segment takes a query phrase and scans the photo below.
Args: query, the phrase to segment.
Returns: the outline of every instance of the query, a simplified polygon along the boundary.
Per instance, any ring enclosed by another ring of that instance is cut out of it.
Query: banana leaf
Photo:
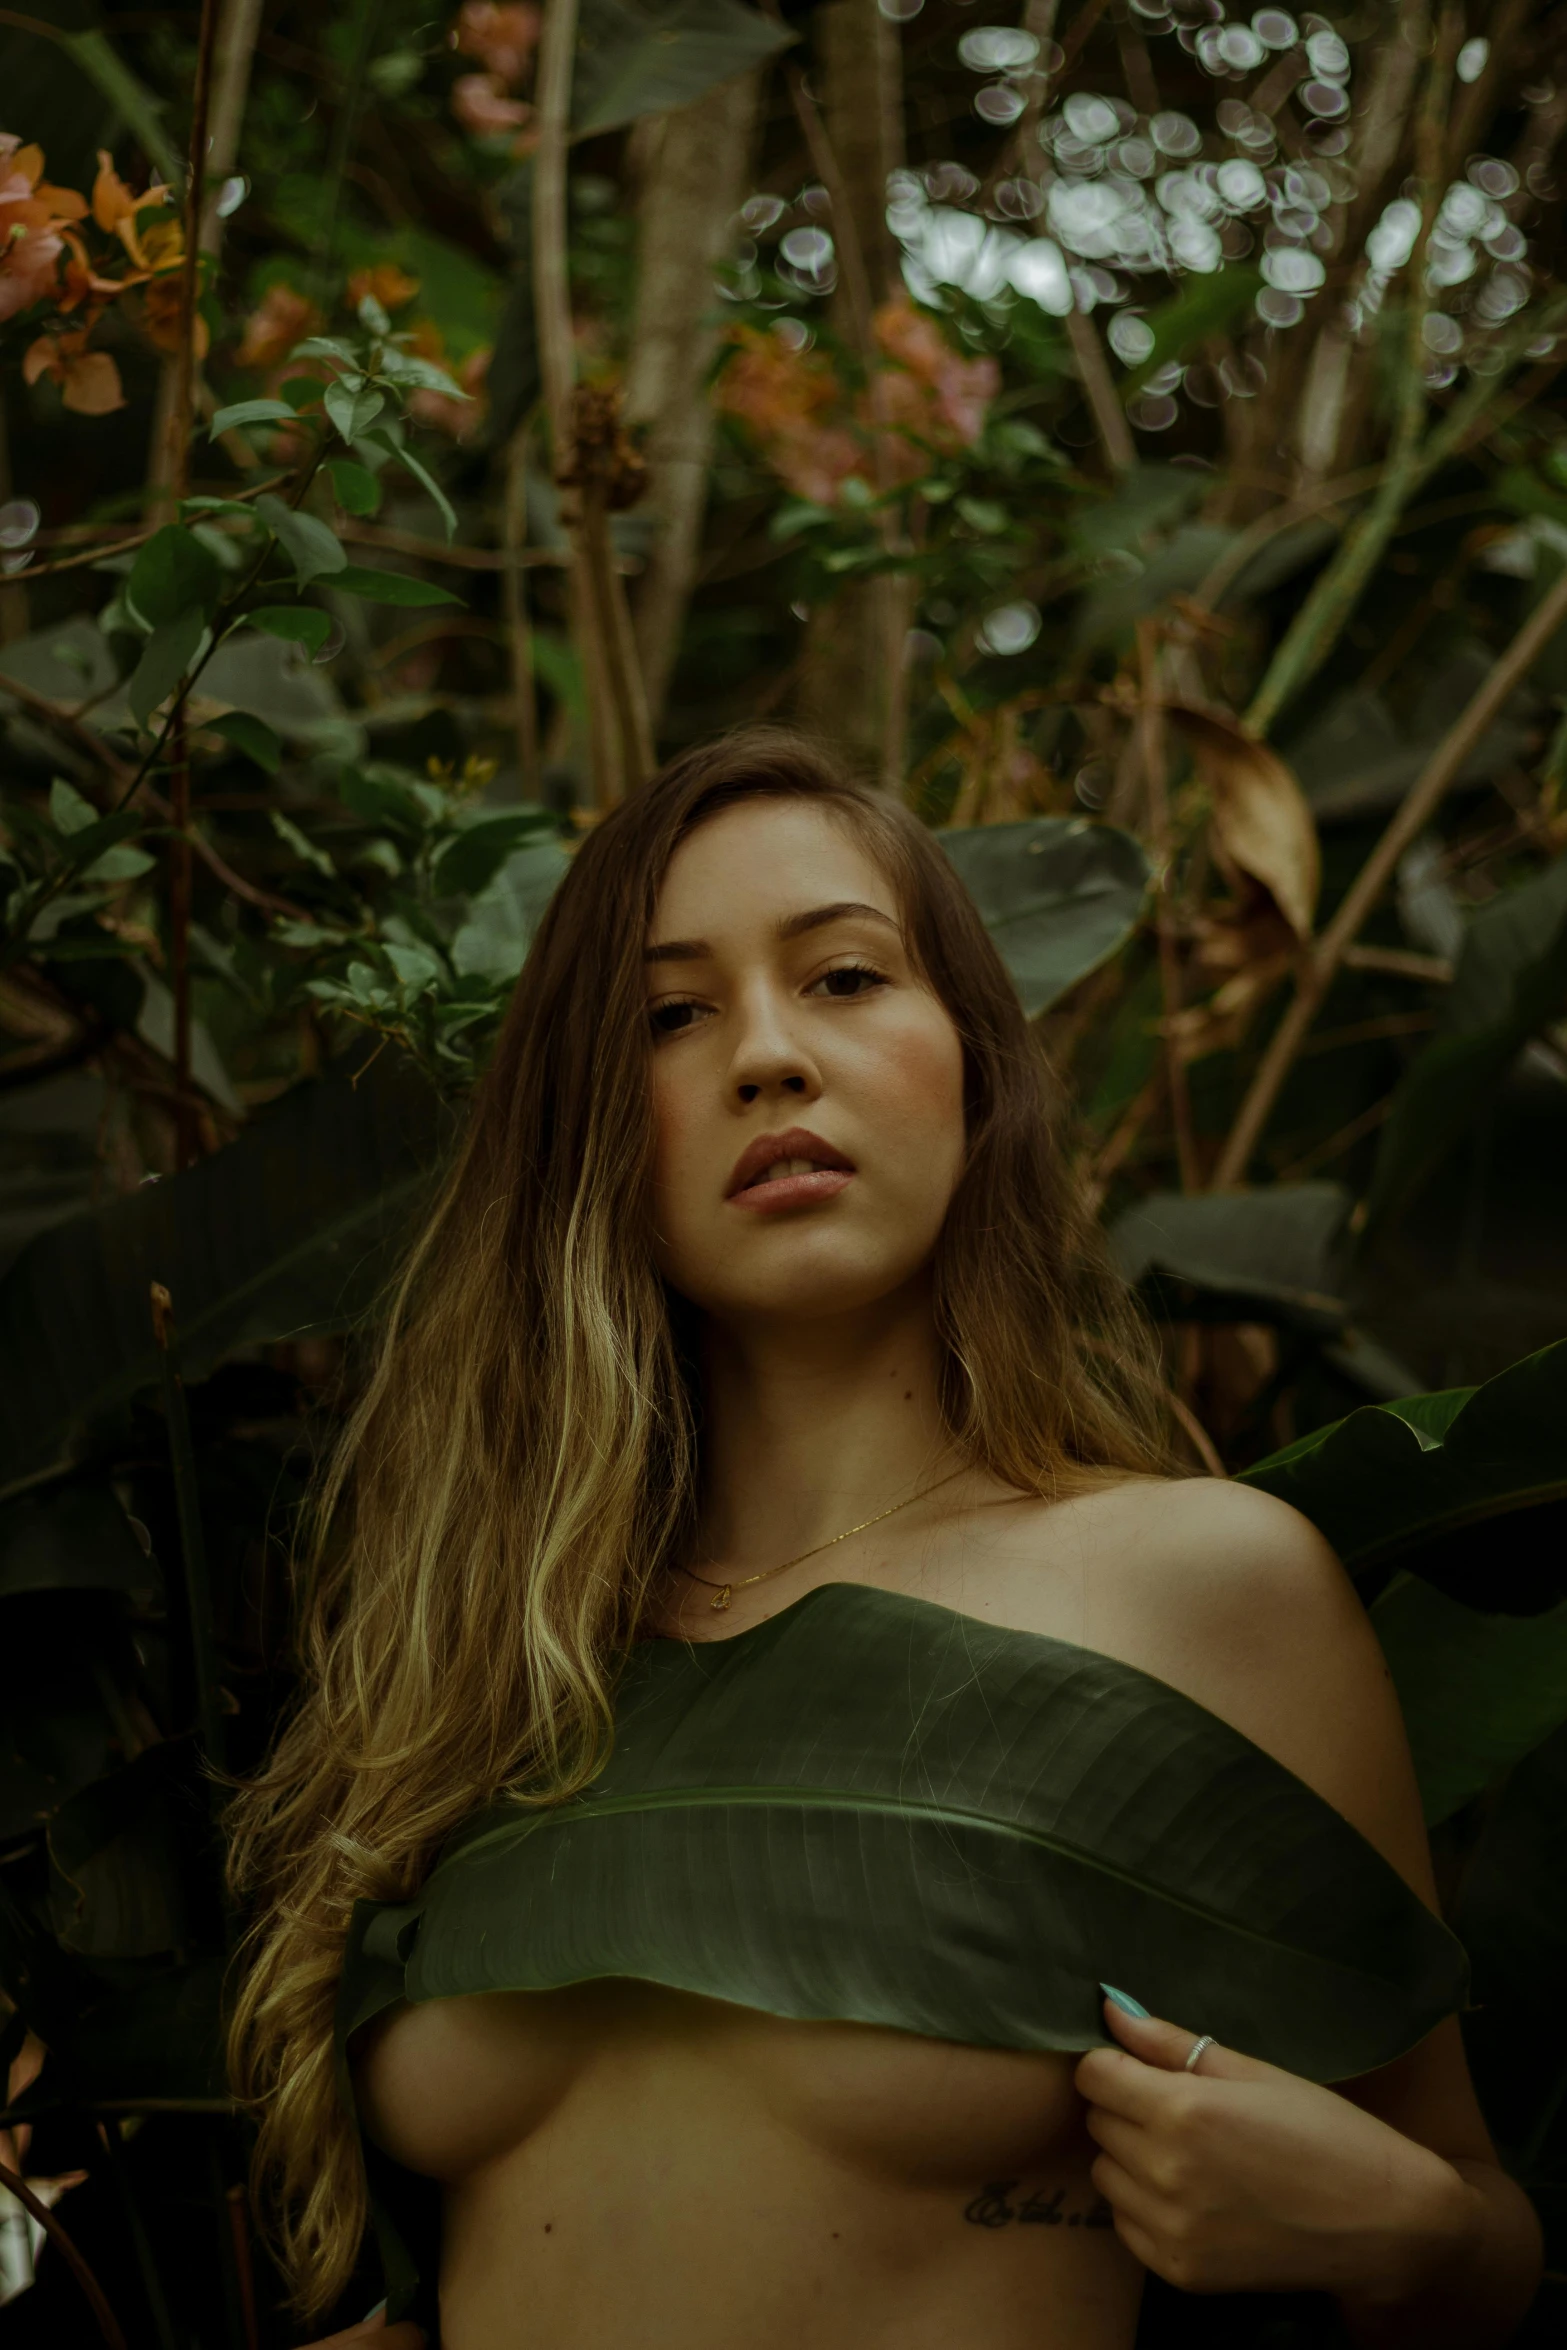
[[[145,1187],[105,1209],[52,1227],[27,1245],[0,1283],[0,1359],[28,1368],[0,1389],[0,1487],[52,1465],[99,1422],[159,1376],[148,1301],[151,1282],[162,1282],[173,1293],[187,1371],[198,1378],[236,1346],[345,1326],[365,1310],[387,1269],[388,1253],[425,1188],[448,1131],[448,1115],[424,1080],[386,1053],[355,1083],[345,1075],[306,1083],[254,1119],[233,1144],[188,1171]]]
[[[1399,1698],[1429,1827],[1441,1822],[1539,1747],[1567,1717],[1567,1601],[1538,1616],[1510,1616],[1469,1608],[1419,1577],[1399,1575],[1369,1609]]]
[[[937,836],[974,899],[1031,1018],[1122,948],[1138,923],[1152,872],[1145,853],[1134,837],[1111,826],[1058,818],[1036,818],[1021,822],[947,830]]]
[[[625,1974],[789,2016],[857,2019],[983,2046],[1075,2050],[1102,2043],[1097,1984],[1112,1979],[1155,2009],[1314,2078],[1337,2079],[1373,2068],[1415,2042],[1460,1996],[1464,1960],[1453,1938],[1341,1816],[1245,1737],[1170,1686],[1103,1655],[866,1585],[826,1584],[746,1633],[714,1642],[647,1641],[634,1649],[619,1691],[613,1756],[584,1796],[540,1811],[502,1804],[462,1836],[411,1905],[362,1905],[347,2030],[390,1995],[419,2000]]]
[[[541,1811],[501,1804],[462,1834],[411,1904],[356,1906],[337,2013],[344,2093],[351,2034],[393,2002],[557,1986],[602,1977],[636,1977],[790,2018],[857,2020],[978,2046],[1076,2051],[1104,2043],[1097,1984],[1110,1979],[1162,2013],[1307,2076],[1330,2081],[1370,2070],[1411,2046],[1463,1998],[1466,1962],[1454,1937],[1340,1814],[1241,1734],[1167,1684],[1096,1653],[873,1587],[828,1583],[741,1635],[701,1644],[654,1640],[634,1648],[617,1695],[615,1749],[584,1796]],[[412,2303],[419,2266],[406,2241],[419,2201],[372,2164],[393,2316]]]
[[[1562,857],[1526,884],[1495,899],[1471,918],[1436,1033],[1396,1091],[1379,1150],[1365,1216],[1366,1246],[1395,1217],[1443,1154],[1474,1126],[1477,1115],[1508,1075],[1524,1046],[1567,1005],[1567,857]]]
[[[1324,1181],[1270,1187],[1239,1195],[1155,1193],[1120,1216],[1109,1234],[1112,1253],[1125,1278],[1139,1285],[1152,1309],[1168,1317],[1279,1322],[1317,1336],[1340,1333],[1347,1314],[1340,1290],[1340,1243],[1352,1201],[1343,1186]]]
[[[1243,1479],[1291,1503],[1319,1528],[1357,1579],[1380,1577],[1397,1568],[1419,1575],[1465,1605],[1487,1612],[1540,1616],[1567,1595],[1567,1340],[1544,1348],[1482,1385],[1367,1406],[1245,1470]]]

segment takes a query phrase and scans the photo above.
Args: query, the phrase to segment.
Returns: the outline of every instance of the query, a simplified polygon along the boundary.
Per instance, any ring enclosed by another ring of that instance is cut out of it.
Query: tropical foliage
[[[254,1759],[288,1690],[286,1553],[299,1493],[355,1382],[363,1327],[579,835],[677,745],[747,716],[806,718],[940,830],[1077,1100],[1082,1178],[1166,1336],[1167,1377],[1194,1463],[1263,1482],[1324,1526],[1365,1592],[1408,1717],[1447,1907],[1475,1967],[1468,2044],[1492,2128],[1546,2215],[1553,2269],[1535,2338],[1560,2332],[1567,2253],[1567,1216],[1567,468],[1558,150],[1567,132],[1567,28],[1544,0],[1383,0],[1328,16],[1214,0],[913,0],[468,0],[432,14],[403,0],[204,0],[159,11],[59,0],[0,20],[0,1348],[0,2053],[9,2076],[0,2157],[95,2272],[128,2339],[236,2350],[288,2338],[240,2190],[246,2149],[216,2062],[225,1915],[208,1772]],[[0,2232],[0,2342],[113,2339],[37,2218]],[[1278,2311],[1227,2312],[1236,2340],[1280,2339]]]

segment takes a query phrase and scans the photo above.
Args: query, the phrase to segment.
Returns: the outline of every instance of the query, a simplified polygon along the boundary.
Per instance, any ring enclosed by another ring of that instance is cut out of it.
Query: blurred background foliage
[[[288,1691],[288,1548],[300,1493],[359,1375],[361,1331],[580,834],[678,746],[747,718],[804,720],[940,829],[1076,1102],[1081,1176],[1158,1321],[1193,1466],[1256,1478],[1325,1527],[1372,1607],[1407,1714],[1447,1903],[1476,1967],[1467,2037],[1491,2127],[1546,2216],[1552,2273],[1529,2339],[1560,2340],[1567,2233],[1567,486],[1561,226],[1567,19],[1549,0],[1366,0],[1326,16],[1206,0],[932,0],[490,0],[44,4],[0,13],[0,1352],[0,2157],[35,2207],[0,2193],[0,2344],[109,2340],[49,2223],[86,2256],[130,2342],[250,2350],[291,2340],[243,2198],[244,2134],[224,2095],[215,2024],[232,1921],[217,1894],[211,1774],[253,1762]],[[1332,2339],[1323,2311],[1155,2297],[1148,2339],[1259,2344]]]

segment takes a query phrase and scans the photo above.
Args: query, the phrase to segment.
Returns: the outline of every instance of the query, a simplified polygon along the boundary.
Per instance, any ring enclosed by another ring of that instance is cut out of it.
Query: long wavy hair
[[[685,753],[587,836],[541,925],[449,1175],[388,1299],[376,1362],[317,1492],[303,1574],[299,1698],[264,1768],[231,1806],[233,1885],[254,1914],[230,2033],[233,2080],[259,2122],[258,2190],[302,2315],[318,2316],[346,2286],[365,2226],[367,2197],[359,2146],[333,2080],[333,2002],[353,1902],[408,1897],[453,1829],[499,1793],[542,1805],[583,1787],[608,1754],[615,1679],[655,1578],[691,1540],[699,1468],[692,1377],[652,1255],[644,944],[660,884],[678,843],[721,809],[757,797],[805,799],[829,812],[884,869],[898,893],[917,967],[956,1023],[964,1052],[967,1152],[932,1268],[945,1420],[969,1459],[1017,1490],[1049,1496],[1093,1474],[1166,1470],[1161,1386],[1149,1341],[1075,1192],[1050,1073],[995,949],[938,841],[903,807],[846,779],[819,746],[781,729],[752,729]]]

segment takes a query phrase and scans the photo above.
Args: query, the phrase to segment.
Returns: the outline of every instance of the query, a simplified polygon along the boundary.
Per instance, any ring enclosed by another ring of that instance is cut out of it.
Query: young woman
[[[541,929],[455,1168],[396,1297],[379,1363],[327,1484],[300,1709],[236,1814],[236,1878],[259,1910],[233,2043],[301,2312],[323,2311],[346,2286],[374,2198],[392,2298],[383,2350],[418,2341],[408,2310],[455,2350],[1128,2350],[1147,2269],[1195,2293],[1321,2290],[1364,2345],[1489,2350],[1515,2329],[1540,2270],[1533,2212],[1498,2167],[1468,2081],[1456,2020],[1462,1964],[1436,1919],[1422,1821],[1395,1702],[1364,1612],[1313,1529],[1259,1493],[1169,1472],[1146,1340],[1098,1253],[1054,1136],[1048,1077],[997,956],[935,838],[796,738],[768,730],[688,753],[587,838]]]

